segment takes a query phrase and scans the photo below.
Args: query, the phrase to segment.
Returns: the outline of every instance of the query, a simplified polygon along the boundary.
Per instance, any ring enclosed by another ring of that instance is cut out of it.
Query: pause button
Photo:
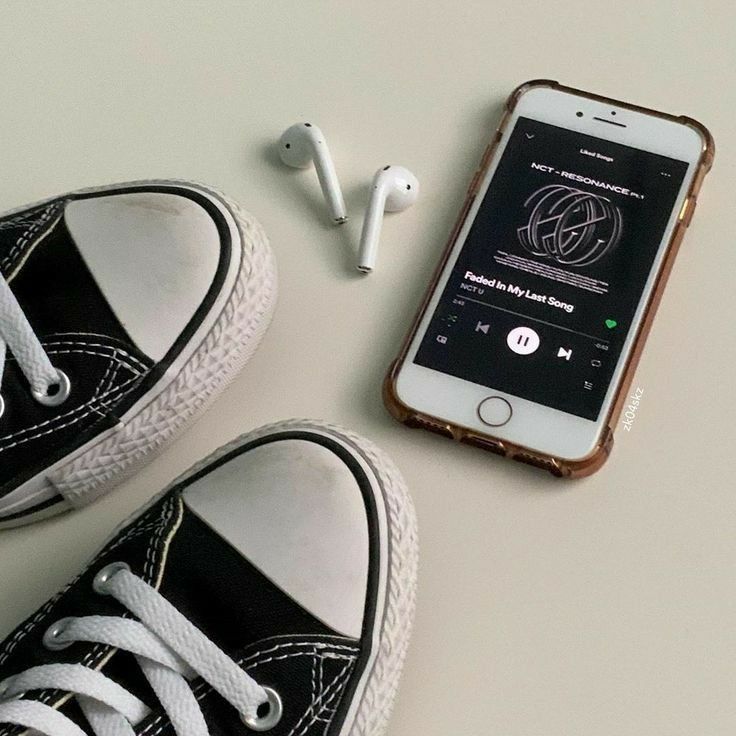
[[[538,334],[530,328],[521,326],[513,329],[507,334],[507,344],[510,349],[517,354],[526,355],[535,352],[539,346],[540,342]]]

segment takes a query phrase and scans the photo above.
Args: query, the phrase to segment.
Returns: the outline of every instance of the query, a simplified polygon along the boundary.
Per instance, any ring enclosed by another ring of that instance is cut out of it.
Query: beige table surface
[[[390,731],[393,736],[498,734],[504,736],[722,735],[736,733],[736,491],[733,480],[736,398],[734,384],[736,133],[736,6],[731,2],[676,3],[659,0],[464,1],[260,2],[6,2],[1,3],[0,209],[83,186],[154,177],[187,177],[218,185],[256,214],[268,231],[280,263],[281,289],[277,314],[261,349],[231,388],[176,445],[111,495],[79,513],[0,534],[0,636],[6,633],[78,570],[113,526],[194,461],[243,430],[294,415],[329,419],[363,432],[393,454],[414,493],[421,527],[422,557],[416,628]],[[699,118],[712,129],[719,149],[635,380],[645,393],[632,433],[619,432],[613,456],[602,472],[582,482],[560,482],[540,472],[396,424],[382,408],[378,388],[443,245],[504,98],[518,82],[546,76],[592,91]],[[328,225],[313,174],[295,174],[274,162],[272,143],[287,125],[307,118],[319,124],[329,137],[353,220],[341,229]],[[386,221],[378,271],[361,279],[351,267],[370,176],[385,161],[403,164],[415,171],[423,187],[417,206]]]

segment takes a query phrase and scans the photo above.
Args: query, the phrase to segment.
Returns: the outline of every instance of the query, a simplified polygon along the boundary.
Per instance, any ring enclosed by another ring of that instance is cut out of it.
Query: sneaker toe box
[[[269,441],[237,454],[188,486],[183,493],[186,506],[301,606],[339,634],[357,639],[361,636],[367,591],[369,563],[369,526],[365,497],[355,471],[333,450],[317,441],[296,436]]]
[[[223,254],[223,242],[215,219],[201,204],[183,193],[144,190],[108,194],[74,200],[65,205],[64,220],[71,236],[100,289],[117,317],[139,349],[156,362],[164,357],[199,310],[212,286]]]

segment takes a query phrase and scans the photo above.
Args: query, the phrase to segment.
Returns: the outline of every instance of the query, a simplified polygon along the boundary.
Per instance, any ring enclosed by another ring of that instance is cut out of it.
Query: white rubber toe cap
[[[344,462],[329,450],[314,442],[300,439],[283,439],[264,444],[235,457],[190,485],[183,493],[186,506],[242,554],[268,578],[314,616],[339,633],[356,639],[361,636],[367,588],[369,556],[369,532],[364,500],[355,478]]]
[[[220,237],[213,219],[205,209],[187,197],[168,193],[130,192],[70,201],[65,210],[65,223],[77,247],[114,312],[140,350],[157,362],[164,357],[196,312],[213,282],[219,261],[221,248]]]

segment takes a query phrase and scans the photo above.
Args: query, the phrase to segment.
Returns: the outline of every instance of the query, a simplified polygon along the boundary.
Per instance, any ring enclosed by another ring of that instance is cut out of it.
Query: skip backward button
[[[487,335],[491,324],[483,323],[479,321],[476,325],[475,330],[475,332],[482,332],[482,333]]]

